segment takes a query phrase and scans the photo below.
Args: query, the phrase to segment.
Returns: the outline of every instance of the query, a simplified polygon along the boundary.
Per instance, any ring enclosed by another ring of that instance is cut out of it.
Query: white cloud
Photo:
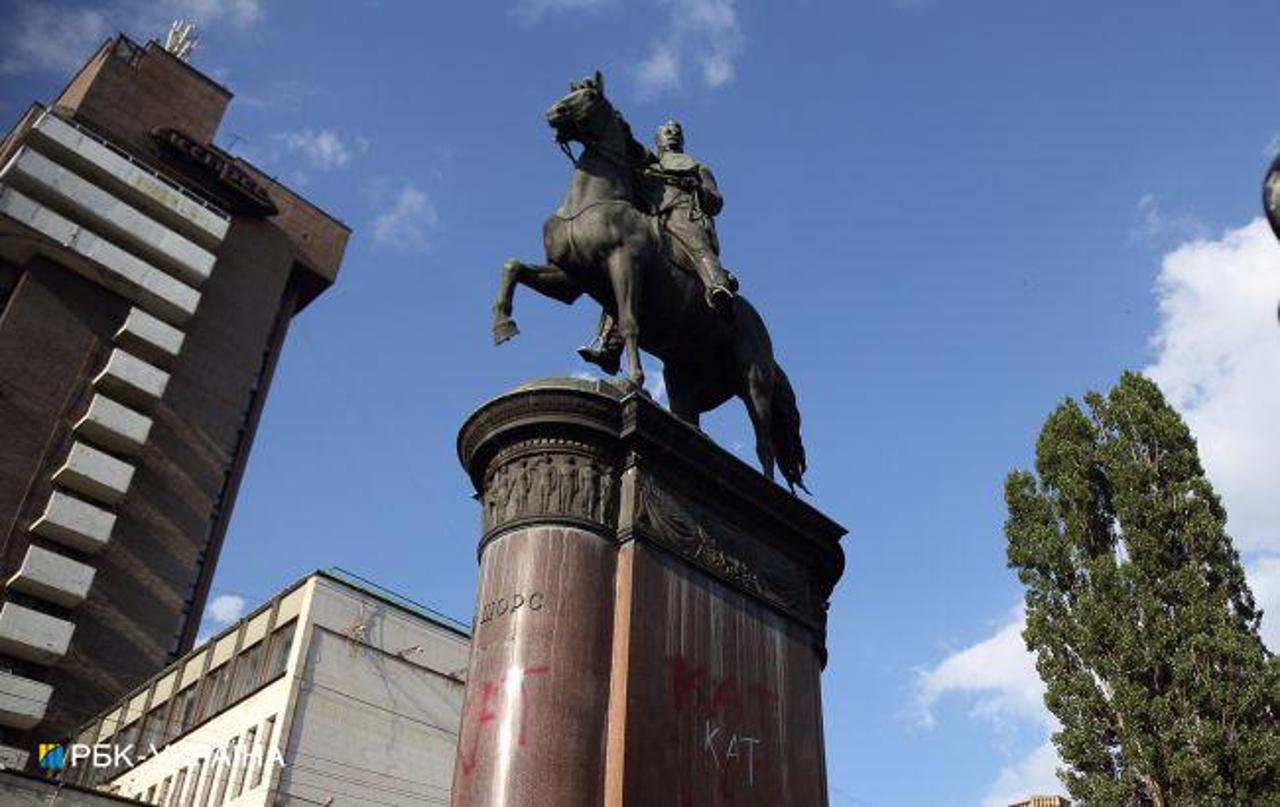
[[[535,22],[549,13],[585,11],[596,11],[613,4],[614,0],[520,0],[516,6],[516,13],[528,21]]]
[[[0,60],[0,75],[10,75],[31,70],[67,72],[78,68],[89,56],[113,31],[109,15],[102,10],[91,8],[63,8],[43,3],[27,2],[19,5],[7,25],[8,33],[4,37],[5,54]]]
[[[934,726],[934,706],[945,697],[958,695],[971,700],[970,716],[1001,729],[1015,724],[1044,732],[1044,741],[1020,758],[1002,767],[981,801],[982,807],[1003,807],[1029,795],[1060,793],[1064,789],[1054,773],[1062,764],[1049,736],[1057,727],[1056,721],[1043,702],[1045,688],[1035,668],[1033,655],[1027,650],[1021,635],[1025,627],[1024,607],[1019,603],[991,635],[946,657],[934,667],[917,670],[916,690],[910,713],[917,723],[926,727]]]
[[[1268,555],[1257,558],[1246,567],[1246,574],[1258,605],[1265,611],[1260,633],[1267,647],[1275,653],[1280,653],[1280,555]]]
[[[260,20],[262,16],[262,5],[260,0],[176,0],[169,5],[177,16],[186,17],[201,25],[216,23],[225,19],[240,27],[246,27]]]
[[[636,79],[643,95],[651,96],[680,87],[680,74],[679,53],[672,47],[662,44],[656,44],[650,53],[635,69]]]
[[[971,715],[996,722],[1008,719],[1047,723],[1052,719],[1043,704],[1044,687],[1035,668],[1032,655],[1027,651],[1021,635],[1025,625],[1023,606],[1019,604],[1009,614],[998,630],[983,640],[950,654],[934,667],[916,670],[916,689],[912,711],[915,721],[926,727],[934,725],[933,706],[945,696],[955,693],[971,696],[974,700]]]
[[[315,131],[309,128],[296,131],[275,133],[272,137],[273,142],[285,153],[299,153],[306,159],[310,167],[322,171],[331,171],[344,167],[355,154],[364,154],[368,149],[368,140],[358,137],[346,140],[336,132],[328,129]]]
[[[230,624],[241,618],[245,610],[246,602],[242,596],[227,594],[222,594],[215,597],[210,601],[206,610],[206,619],[219,628]]]
[[[430,236],[438,221],[438,215],[435,207],[425,191],[411,184],[405,184],[392,194],[381,213],[376,216],[372,226],[373,236],[376,243],[406,251],[423,251],[430,247]],[[385,191],[377,191],[374,195],[389,198]]]
[[[28,0],[10,10],[6,33],[0,39],[4,55],[0,60],[0,76],[32,71],[68,72],[81,66],[101,43],[119,31],[139,40],[163,39],[173,19],[184,18],[196,22],[198,29],[228,23],[244,30],[262,18],[261,0],[111,0],[96,3],[70,2],[53,3]]]
[[[744,42],[735,7],[735,0],[664,0],[669,7],[665,31],[653,43],[648,54],[633,70],[641,97],[652,97],[683,87],[683,71],[693,66],[704,85],[710,88],[719,88],[734,78],[736,61],[744,49]]]
[[[1229,529],[1239,549],[1280,552],[1280,511],[1275,494],[1280,488],[1280,331],[1275,316],[1280,296],[1280,247],[1262,217],[1243,227],[1227,231],[1220,240],[1195,240],[1165,254],[1155,288],[1160,322],[1152,342],[1158,358],[1145,372],[1158,383],[1170,401],[1183,415],[1197,439],[1201,458],[1229,513]]]
[[[1142,242],[1151,245],[1166,245],[1172,241],[1193,239],[1202,237],[1206,231],[1205,225],[1195,216],[1187,213],[1171,214],[1164,209],[1153,194],[1145,194],[1139,200],[1136,207],[1137,221],[1131,231],[1130,238],[1132,242]]]
[[[1031,795],[1061,794],[1066,790],[1056,775],[1056,771],[1062,764],[1056,750],[1051,741],[1047,740],[1023,758],[1001,769],[996,779],[980,802],[983,807],[1004,807],[1025,799]]]

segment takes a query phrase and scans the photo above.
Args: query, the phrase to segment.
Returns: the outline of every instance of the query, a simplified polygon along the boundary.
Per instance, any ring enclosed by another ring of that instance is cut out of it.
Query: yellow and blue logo
[[[47,743],[39,743],[38,748],[38,767],[43,770],[62,770],[65,766],[65,749],[61,744]]]

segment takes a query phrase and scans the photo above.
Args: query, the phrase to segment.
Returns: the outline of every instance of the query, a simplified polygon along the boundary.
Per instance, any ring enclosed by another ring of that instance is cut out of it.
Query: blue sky
[[[356,229],[338,284],[293,322],[215,581],[216,623],[312,568],[340,564],[467,621],[472,607],[478,513],[454,454],[455,430],[474,405],[527,378],[583,371],[571,350],[589,336],[597,313],[584,301],[570,309],[522,291],[515,303],[524,334],[501,349],[490,346],[487,312],[504,257],[540,258],[540,222],[560,200],[569,172],[541,116],[572,80],[601,67],[609,94],[643,136],[670,114],[684,120],[689,150],[714,168],[727,202],[719,224],[725,259],[767,320],[802,407],[815,504],[849,527],[848,570],[831,607],[830,664],[823,678],[832,805],[999,805],[1032,789],[1055,789],[1039,685],[1018,637],[1020,589],[1004,565],[1002,478],[1009,469],[1028,465],[1040,422],[1062,397],[1112,385],[1123,368],[1150,369],[1195,429],[1260,599],[1280,610],[1280,530],[1275,527],[1280,398],[1280,247],[1258,221],[1260,175],[1277,141],[1280,7],[1273,2],[954,0],[747,3],[730,0],[518,0],[469,3],[118,1],[94,3],[7,3],[0,111],[9,120],[31,99],[49,99],[98,41],[118,29],[146,38],[183,13],[205,23],[193,63],[237,92],[218,139],[281,177]],[[735,402],[707,419],[706,428],[720,443],[750,459],[747,418]],[[1280,626],[1266,623],[1268,641],[1280,648]]]

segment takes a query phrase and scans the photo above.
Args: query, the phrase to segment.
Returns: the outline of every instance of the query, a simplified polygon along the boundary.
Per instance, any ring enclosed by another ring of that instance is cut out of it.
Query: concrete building
[[[123,750],[128,759],[116,766],[78,763],[65,776],[76,783],[154,804],[194,807],[270,805],[448,805],[469,649],[469,636],[464,627],[354,576],[335,570],[306,576],[244,619],[172,664],[77,732],[78,744]]]
[[[105,794],[85,788],[8,770],[0,770],[0,803],[8,807],[48,807],[53,804],[59,807],[118,807],[143,804],[136,800]]]
[[[35,741],[55,739],[188,650],[192,645],[244,466],[290,319],[335,280],[349,228],[247,163],[211,144],[232,93],[153,42],[144,47],[120,35],[104,43],[50,105],[34,104],[0,142],[0,764],[21,766]]]

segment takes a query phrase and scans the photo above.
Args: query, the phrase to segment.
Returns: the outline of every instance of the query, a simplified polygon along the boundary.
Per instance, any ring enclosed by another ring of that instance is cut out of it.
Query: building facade
[[[121,749],[129,759],[115,766],[78,763],[68,777],[80,784],[150,804],[195,807],[337,804],[448,805],[470,641],[465,628],[353,576],[332,570],[308,576],[154,677],[77,732],[81,748]]]
[[[50,106],[34,104],[0,142],[0,764],[21,765],[35,740],[58,737],[191,648],[257,423],[290,319],[335,280],[350,229],[246,162],[212,145],[231,93],[157,44],[140,45],[120,35],[102,45]]]

